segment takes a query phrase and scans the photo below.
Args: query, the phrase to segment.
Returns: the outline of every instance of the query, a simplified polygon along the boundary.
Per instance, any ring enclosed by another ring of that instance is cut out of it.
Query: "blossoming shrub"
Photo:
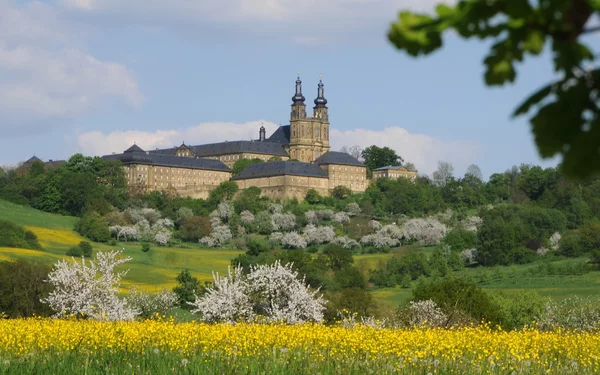
[[[281,322],[292,324],[314,321],[318,322],[322,321],[325,302],[322,297],[318,295],[318,291],[311,291],[304,281],[299,279],[297,272],[293,271],[291,263],[282,266],[278,260],[272,265],[265,265],[251,266],[248,274],[244,275],[242,268],[238,267],[232,271],[229,269],[228,277],[221,277],[218,273],[213,275],[213,287],[206,290],[208,292],[190,304],[195,307],[191,313],[199,313],[202,320],[210,322],[226,321],[224,322],[251,321],[260,316],[270,322]]]
[[[139,312],[139,318],[150,318],[159,316],[167,313],[178,304],[178,296],[173,291],[163,290],[153,293],[141,290],[133,287],[126,298],[129,306]]]
[[[412,241],[418,242],[419,244],[427,246],[438,244],[446,235],[447,231],[447,226],[434,219],[429,218],[425,219],[413,219],[406,222],[402,229],[404,237]]]
[[[296,225],[296,218],[294,214],[288,213],[274,213],[271,218],[273,230],[278,231],[282,231],[286,232],[294,229]]]
[[[308,224],[304,229],[304,233],[306,236],[308,244],[315,245],[331,242],[335,236],[335,232],[332,227],[327,226],[323,226],[317,227],[312,224]]]
[[[72,263],[62,260],[56,263],[52,271],[48,276],[48,282],[55,288],[44,301],[55,311],[58,318],[72,315],[99,320],[133,320],[140,312],[129,306],[127,301],[118,297],[120,281],[126,272],[115,273],[115,267],[132,259],[131,257],[119,258],[121,251],[97,252],[95,260],[87,261],[82,258],[80,262],[73,259]]]

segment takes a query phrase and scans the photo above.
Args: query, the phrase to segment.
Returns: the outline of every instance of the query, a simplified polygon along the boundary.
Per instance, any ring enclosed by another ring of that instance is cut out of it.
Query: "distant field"
[[[153,290],[164,288],[171,288],[176,284],[175,277],[184,269],[189,269],[193,275],[201,280],[212,280],[212,271],[226,272],[231,259],[241,253],[236,250],[208,250],[195,247],[185,249],[154,246],[149,253],[143,253],[139,244],[120,243],[114,247],[105,244],[93,243],[94,250],[110,250],[114,248],[123,249],[125,255],[130,256],[134,259],[121,267],[129,270],[123,281],[124,286],[134,285]],[[67,249],[85,239],[72,230],[77,218],[50,214],[0,200],[0,219],[8,220],[24,226],[36,233],[44,250],[40,251],[23,249],[7,248],[0,248],[0,260],[20,259],[40,261],[54,264],[57,260],[69,258],[64,255]]]

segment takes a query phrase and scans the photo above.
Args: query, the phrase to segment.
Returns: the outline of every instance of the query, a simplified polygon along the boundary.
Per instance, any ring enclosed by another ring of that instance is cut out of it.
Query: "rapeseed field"
[[[77,320],[33,319],[0,320],[0,374],[34,373],[39,374],[163,374],[318,374],[512,374],[592,374],[600,371],[600,333],[560,331],[542,332],[532,329],[508,332],[487,327],[444,329],[381,329],[358,325],[352,328],[314,324],[295,325],[176,323],[172,320],[133,322],[104,322]]]

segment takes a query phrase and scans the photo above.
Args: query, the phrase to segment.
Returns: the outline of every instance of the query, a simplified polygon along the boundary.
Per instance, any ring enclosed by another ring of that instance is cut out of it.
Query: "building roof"
[[[216,156],[243,153],[251,153],[278,156],[283,156],[288,157],[287,153],[281,144],[267,141],[234,141],[230,142],[223,142],[203,145],[191,146],[187,146],[195,156],[202,157]],[[169,148],[160,150],[150,151],[150,154],[162,154],[175,155],[178,148]]]
[[[44,162],[36,156],[34,156],[32,157],[23,163],[24,164],[32,164],[32,163],[37,161],[42,162]]]
[[[283,125],[285,126],[281,126],[265,141],[269,142],[278,143],[282,145],[289,145],[290,141],[290,125]]]
[[[133,152],[144,152],[144,150],[140,148],[140,147],[135,144],[134,144],[126,150],[125,149],[124,153]]]
[[[182,168],[231,172],[231,169],[226,166],[225,164],[218,160],[175,156],[171,155],[151,153],[131,151],[121,154],[108,155],[101,157],[106,160],[120,160],[124,165],[133,164],[139,164]]]
[[[359,166],[363,166],[365,165],[352,156],[348,154],[343,152],[330,151],[320,156],[314,162],[319,165],[335,164],[344,165]]]
[[[246,168],[232,178],[234,180],[241,180],[285,175],[304,176],[322,178],[328,178],[328,175],[321,168],[314,164],[292,161],[274,161],[276,162],[257,163]]]
[[[378,168],[373,171],[375,171],[395,170],[401,170],[409,172],[412,172],[407,169],[407,168],[400,166],[387,166],[379,168]],[[415,170],[414,172],[416,172]]]

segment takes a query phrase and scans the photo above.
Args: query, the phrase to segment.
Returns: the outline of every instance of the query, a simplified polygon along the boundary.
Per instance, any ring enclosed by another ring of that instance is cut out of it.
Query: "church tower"
[[[318,85],[318,90],[317,97],[314,102],[313,117],[307,118],[306,113],[305,99],[302,93],[300,76],[296,82],[296,94],[292,99],[293,103],[290,121],[290,158],[305,162],[311,162],[330,150],[329,139],[329,124],[327,102],[324,96],[324,86],[321,79]]]

